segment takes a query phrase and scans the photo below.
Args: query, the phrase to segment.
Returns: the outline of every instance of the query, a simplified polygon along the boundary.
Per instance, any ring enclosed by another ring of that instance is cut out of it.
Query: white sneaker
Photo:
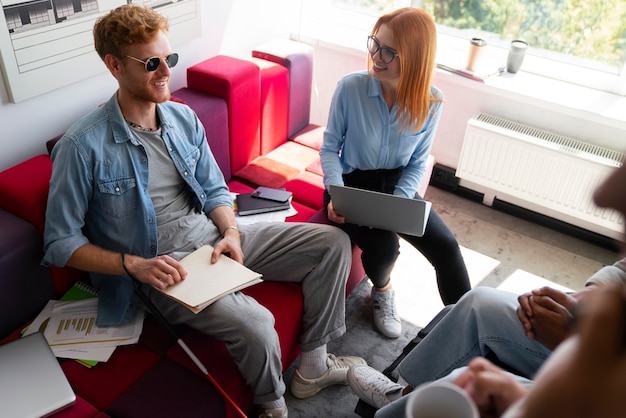
[[[360,357],[350,356],[342,356],[338,357],[329,353],[327,360],[328,369],[324,374],[317,378],[309,379],[303,377],[296,368],[293,376],[290,388],[292,394],[299,399],[304,399],[314,395],[327,386],[339,384],[343,385],[347,385],[347,373],[350,368],[355,365],[365,365],[366,361]]]
[[[379,292],[374,288],[372,288],[371,295],[372,299],[373,317],[376,328],[384,335],[389,338],[398,338],[401,334],[401,322],[396,310],[395,301],[395,294],[393,288],[383,292]]]
[[[279,408],[265,409],[259,416],[259,418],[287,418],[288,416],[288,410],[286,406],[283,406],[285,407]]]
[[[348,383],[353,392],[364,402],[379,409],[397,399],[401,396],[402,386],[392,381],[382,373],[368,366],[362,365],[357,365],[350,368],[347,375]]]

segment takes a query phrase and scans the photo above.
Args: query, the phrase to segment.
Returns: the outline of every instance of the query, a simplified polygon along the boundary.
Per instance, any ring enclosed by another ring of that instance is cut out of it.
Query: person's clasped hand
[[[626,410],[626,292],[622,286],[608,286],[597,289],[582,314],[578,335],[569,339],[560,346],[537,374],[533,389],[524,403],[524,417],[576,418],[591,417],[614,418],[623,417]]]

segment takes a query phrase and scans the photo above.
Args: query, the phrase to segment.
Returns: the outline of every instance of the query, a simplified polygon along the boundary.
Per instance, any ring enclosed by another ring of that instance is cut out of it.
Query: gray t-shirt
[[[130,127],[147,153],[149,171],[148,192],[155,208],[158,236],[159,254],[182,253],[174,256],[179,259],[184,253],[188,253],[207,243],[206,239],[217,229],[204,213],[197,211],[193,204],[192,197],[186,184],[176,169],[172,160],[161,137],[161,130],[153,131],[144,131]]]

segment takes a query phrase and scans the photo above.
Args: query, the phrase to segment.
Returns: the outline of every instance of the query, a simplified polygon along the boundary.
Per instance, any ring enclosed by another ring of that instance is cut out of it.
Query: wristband
[[[222,234],[221,232],[222,237],[224,237],[226,232],[230,229],[232,229],[238,231],[238,229],[236,225],[229,225],[223,229]]]
[[[127,275],[132,278],[132,277],[131,273],[130,273],[125,265],[125,255],[124,253],[120,253],[121,257],[121,260],[123,268]]]

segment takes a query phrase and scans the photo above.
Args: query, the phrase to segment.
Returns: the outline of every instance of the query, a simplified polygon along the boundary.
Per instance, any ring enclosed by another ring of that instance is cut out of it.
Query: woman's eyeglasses
[[[369,35],[367,42],[367,48],[372,58],[378,53],[382,62],[386,64],[390,64],[398,54],[396,51],[388,47],[382,47],[376,38],[372,35]]]
[[[145,65],[145,70],[148,72],[153,72],[157,70],[161,62],[161,57],[151,57],[144,61],[126,54],[126,57],[130,58]],[[164,60],[169,68],[173,68],[177,63],[179,57],[177,53],[173,53],[167,56],[166,56]]]

